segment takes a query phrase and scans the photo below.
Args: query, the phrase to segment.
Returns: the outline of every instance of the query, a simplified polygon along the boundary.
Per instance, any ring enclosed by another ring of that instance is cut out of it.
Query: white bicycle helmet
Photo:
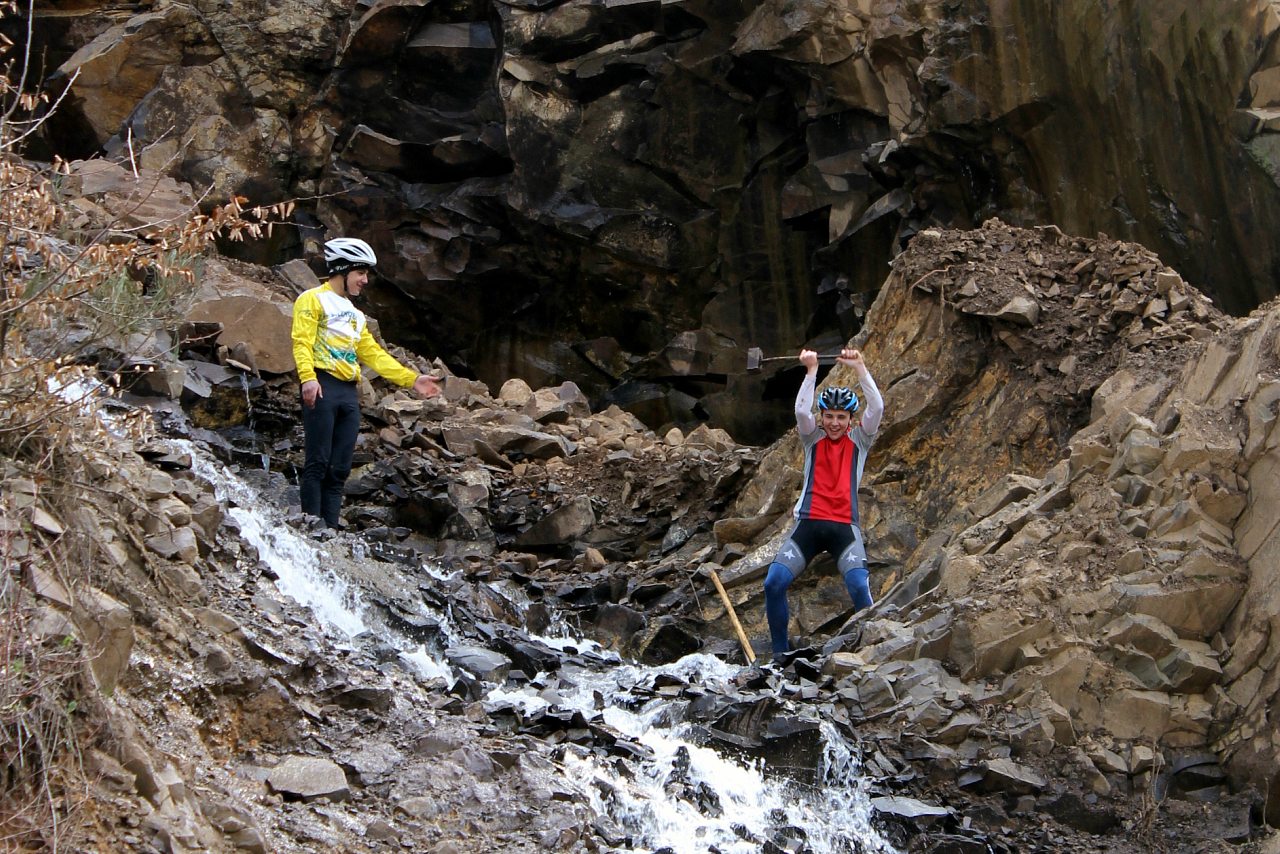
[[[371,271],[376,267],[377,257],[370,245],[364,241],[356,238],[333,238],[325,243],[325,259],[329,275],[343,274],[355,268],[367,268]]]

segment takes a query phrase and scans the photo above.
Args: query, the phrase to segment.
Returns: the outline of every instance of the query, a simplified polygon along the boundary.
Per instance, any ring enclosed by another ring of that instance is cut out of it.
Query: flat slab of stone
[[[445,656],[450,665],[467,671],[483,681],[495,683],[504,683],[511,668],[511,660],[500,653],[478,646],[457,646],[446,649]]]
[[[901,818],[916,821],[923,820],[926,825],[937,819],[948,816],[951,810],[944,806],[927,803],[913,798],[899,796],[871,797],[870,804],[877,812],[891,815]]]
[[[323,797],[333,800],[346,800],[351,794],[345,774],[340,766],[330,760],[316,757],[290,756],[273,768],[268,775],[267,783],[275,792],[307,801]]]
[[[1030,794],[1043,790],[1047,784],[1046,780],[1034,771],[1009,759],[994,759],[983,763],[983,788],[988,791],[997,791],[1012,794]]]

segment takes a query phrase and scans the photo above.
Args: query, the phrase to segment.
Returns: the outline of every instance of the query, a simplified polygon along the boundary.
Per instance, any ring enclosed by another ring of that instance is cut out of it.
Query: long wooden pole
[[[743,649],[748,663],[754,663],[756,656],[736,614],[735,610],[715,569],[711,568],[710,572],[711,578],[720,596]]]

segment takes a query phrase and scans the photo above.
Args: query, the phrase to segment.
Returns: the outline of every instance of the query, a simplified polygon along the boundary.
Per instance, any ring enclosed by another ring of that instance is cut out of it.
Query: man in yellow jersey
[[[293,304],[292,347],[301,386],[302,413],[305,438],[305,464],[300,480],[301,511],[320,518],[331,528],[340,528],[340,512],[345,482],[349,475],[359,426],[358,382],[361,362],[391,382],[429,398],[440,393],[438,379],[428,375],[420,375],[400,364],[377,343],[367,328],[365,315],[353,305],[350,298],[360,296],[377,264],[376,254],[366,242],[353,238],[336,238],[325,243],[325,257],[329,280],[301,294]]]

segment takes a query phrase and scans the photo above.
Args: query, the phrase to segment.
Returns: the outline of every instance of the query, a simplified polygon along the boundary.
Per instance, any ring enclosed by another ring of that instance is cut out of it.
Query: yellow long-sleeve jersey
[[[352,304],[350,300],[334,291],[327,282],[300,294],[293,305],[292,348],[300,382],[316,380],[316,370],[322,370],[343,381],[354,381],[360,377],[360,363],[365,364],[396,385],[410,388],[418,377],[417,373],[405,367],[383,349],[368,330],[365,315]]]

